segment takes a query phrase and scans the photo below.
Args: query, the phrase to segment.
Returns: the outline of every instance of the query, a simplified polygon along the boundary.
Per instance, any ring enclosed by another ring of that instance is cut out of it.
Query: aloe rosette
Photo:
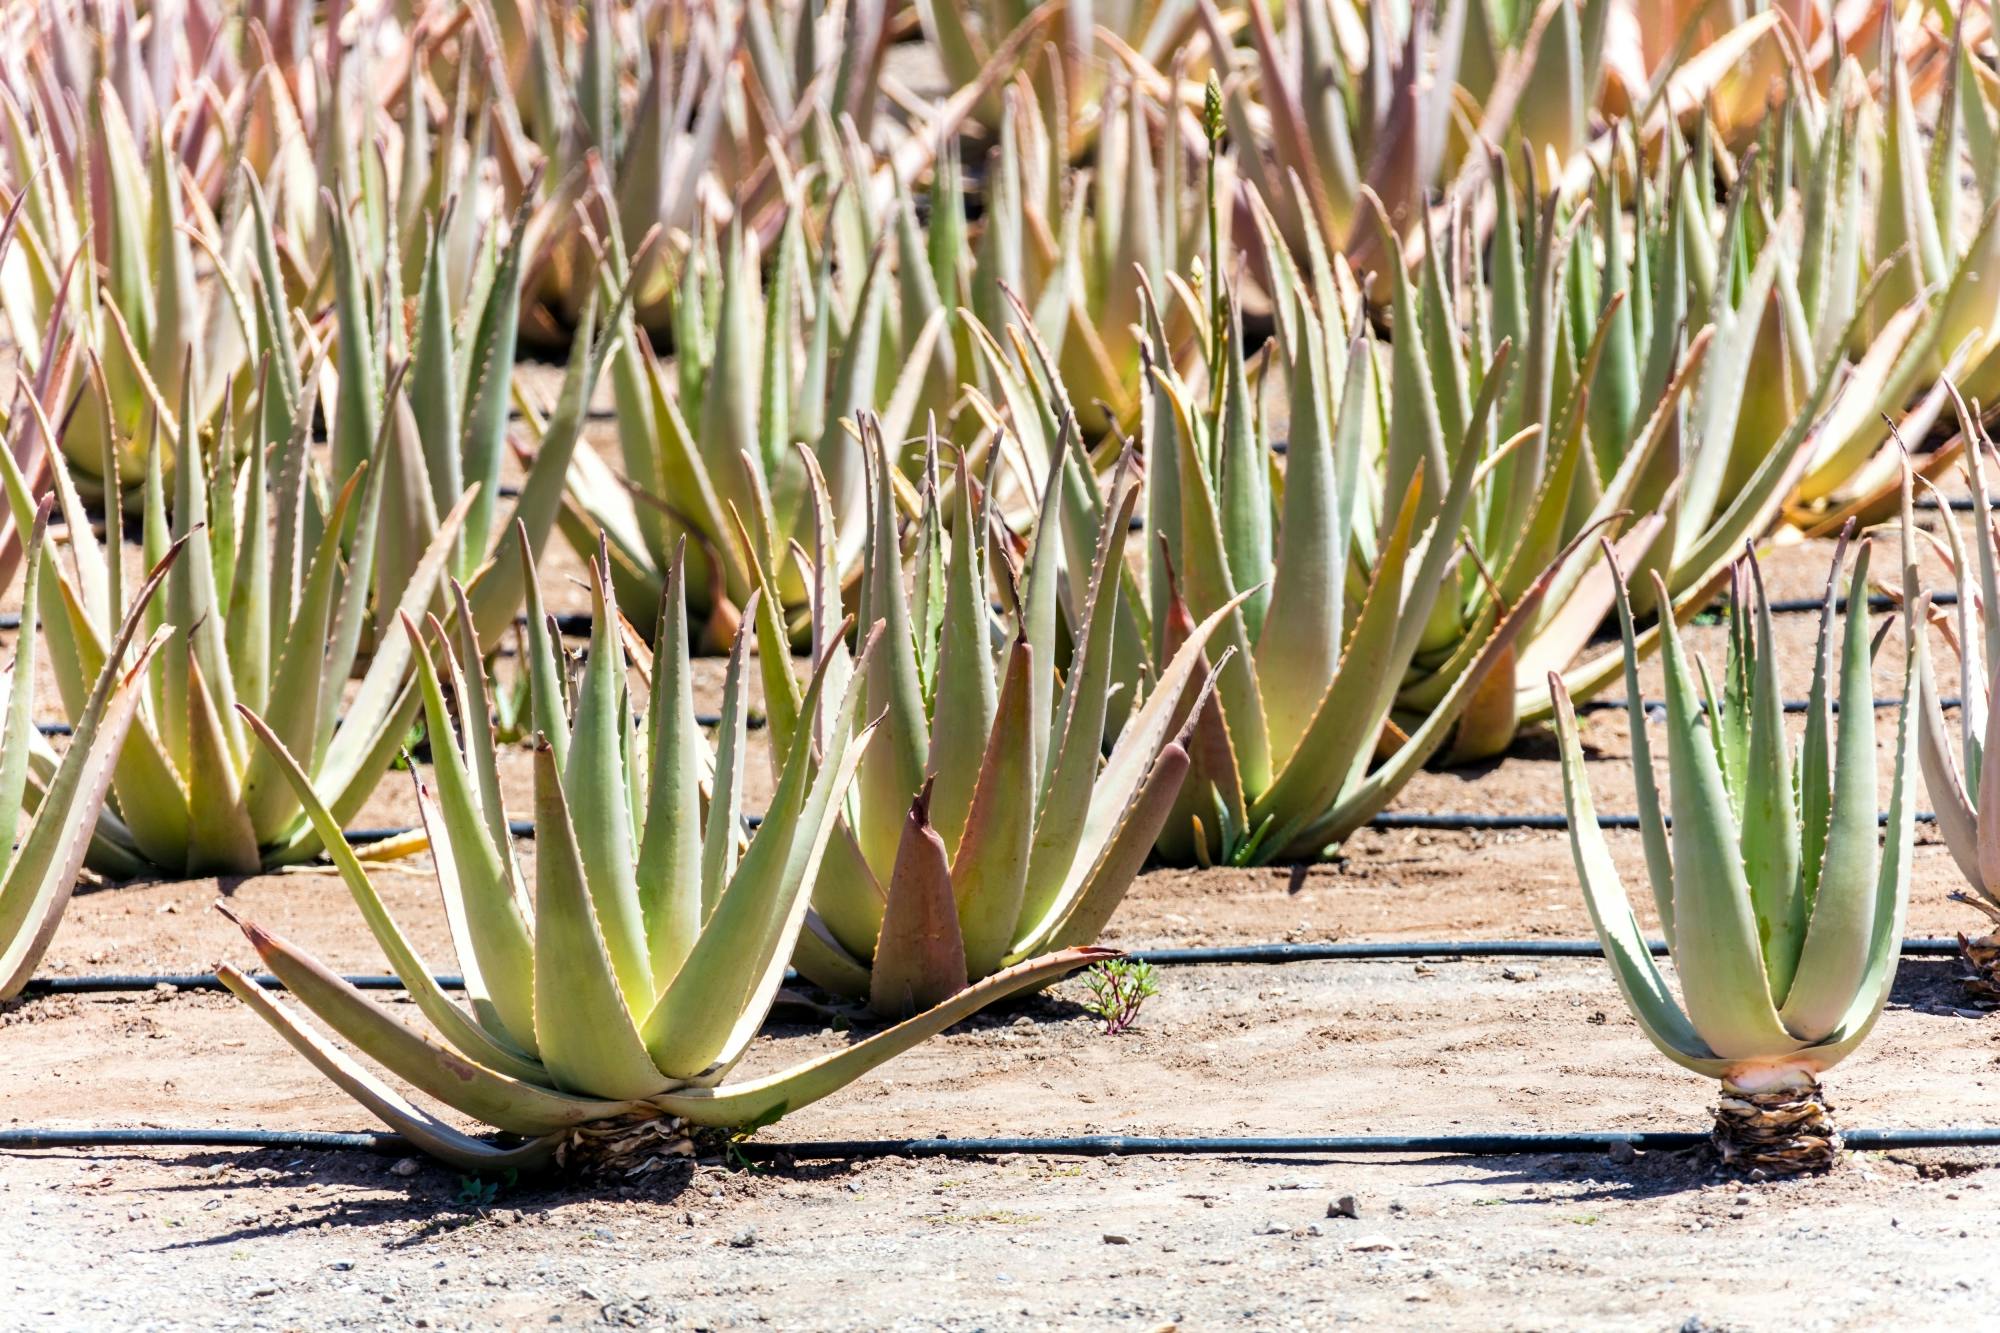
[[[41,742],[32,717],[38,652],[32,612],[47,559],[46,532],[51,505],[45,500],[32,523],[27,548],[23,624],[12,663],[0,687],[0,844],[9,850],[0,864],[0,1002],[18,996],[50,943],[90,848],[114,765],[139,703],[147,664],[170,634],[163,626],[133,649],[145,622],[141,613],[128,616],[118,630],[72,731],[68,749],[57,759]],[[139,610],[147,606],[166,574],[160,568],[148,579],[137,600]]]
[[[1218,715],[1196,728],[1193,774],[1160,848],[1173,861],[1255,863],[1321,855],[1367,822],[1439,750],[1534,619],[1552,581],[1589,528],[1565,541],[1533,541],[1498,573],[1507,583],[1470,607],[1441,646],[1434,631],[1459,589],[1479,577],[1474,507],[1492,487],[1491,424],[1507,384],[1511,348],[1503,342],[1480,369],[1478,396],[1449,417],[1418,373],[1427,347],[1406,315],[1386,356],[1358,315],[1360,294],[1345,267],[1320,252],[1308,275],[1282,269],[1276,331],[1254,384],[1237,314],[1226,290],[1202,355],[1187,376],[1155,359],[1140,436],[1147,466],[1149,652],[1157,662],[1176,651],[1190,618],[1226,613],[1212,643],[1235,656],[1214,666]],[[1400,693],[1426,670],[1438,673],[1438,689],[1418,717],[1393,718]],[[1274,465],[1275,427],[1261,400],[1281,383],[1290,409],[1281,483]],[[1442,646],[1448,659],[1438,666],[1419,659]],[[1155,348],[1163,337],[1157,318],[1150,320]],[[1500,444],[1502,458],[1521,441]]]
[[[1735,571],[1727,661],[1719,693],[1705,670],[1691,665],[1676,628],[1665,633],[1667,793],[1662,802],[1640,693],[1631,605],[1620,597],[1641,837],[1653,900],[1678,978],[1679,1000],[1653,959],[1597,821],[1573,708],[1558,679],[1551,678],[1573,852],[1587,906],[1617,980],[1644,1035],[1673,1062],[1722,1083],[1715,1137],[1726,1163],[1776,1173],[1826,1167],[1841,1149],[1818,1078],[1861,1044],[1883,1008],[1898,962],[1913,854],[1917,748],[1915,659],[1906,663],[1884,840],[1878,846],[1876,732],[1867,603],[1869,552],[1863,545],[1849,578],[1845,624],[1834,615],[1844,540],[1827,582],[1803,740],[1795,753],[1786,732],[1770,612],[1753,559]]]
[[[409,1028],[287,941],[246,922],[244,932],[296,1002],[383,1070],[456,1111],[519,1140],[498,1143],[469,1135],[414,1103],[234,967],[222,968],[224,982],[338,1085],[426,1152],[467,1170],[586,1163],[631,1168],[675,1124],[754,1129],[827,1094],[991,1001],[1109,955],[1109,950],[1072,950],[1027,961],[871,1037],[775,1074],[727,1083],[775,1001],[837,818],[874,728],[856,724],[863,688],[821,661],[798,704],[816,740],[786,754],[764,819],[746,843],[740,815],[746,656],[740,644],[725,678],[721,751],[712,755],[695,718],[680,567],[672,571],[640,724],[629,691],[617,604],[604,561],[592,565],[593,639],[572,699],[564,697],[555,646],[531,631],[538,740],[533,763],[537,846],[532,885],[515,858],[499,793],[496,756],[481,678],[460,668],[479,648],[461,627],[453,645],[438,643],[444,675],[420,652],[417,671],[436,759],[436,793],[420,785],[417,798],[468,995],[465,1008],[448,998],[389,913],[308,774],[269,725],[244,715],[314,824],[388,959],[438,1037]]]
[[[876,1012],[899,1017],[981,984],[1045,950],[1088,944],[1114,912],[1159,834],[1188,767],[1188,733],[1202,710],[1202,652],[1220,617],[1188,631],[1183,649],[1164,661],[1115,733],[1108,722],[1130,521],[1139,499],[1135,459],[1127,452],[1103,489],[1079,452],[1059,453],[1044,490],[1042,517],[1017,571],[998,568],[988,545],[1012,552],[1012,541],[996,530],[988,490],[961,474],[945,498],[933,435],[911,556],[904,558],[887,449],[870,420],[863,431],[871,459],[867,540],[859,591],[860,616],[883,627],[866,660],[856,659],[835,623],[842,593],[831,559],[831,507],[817,484],[816,586],[810,614],[816,657],[855,673],[863,709],[880,727],[839,818],[794,960],[801,973],[835,993],[867,999]],[[759,612],[759,650],[774,747],[781,756],[809,743],[778,617]],[[1067,516],[1076,542],[1065,565],[1065,495],[1079,503]]]

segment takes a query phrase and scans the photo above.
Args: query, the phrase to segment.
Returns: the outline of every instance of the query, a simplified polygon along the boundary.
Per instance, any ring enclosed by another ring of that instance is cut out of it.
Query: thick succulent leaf
[[[467,1115],[506,1132],[534,1136],[629,1112],[631,1103],[568,1095],[541,1082],[500,1074],[466,1058],[395,1017],[390,1010],[357,989],[291,942],[248,921],[238,923],[262,962],[302,1006],[342,1038],[402,1080]]]
[[[1108,922],[1164,830],[1191,766],[1188,750],[1178,740],[1167,745],[1156,758],[1118,828],[1094,863],[1061,917],[1049,929],[1043,943],[1031,947],[1069,947],[1093,941]]]
[[[1797,977],[1781,1013],[1788,1030],[1805,1041],[1819,1041],[1833,1031],[1846,1013],[1869,966],[1869,954],[1876,925],[1880,871],[1877,825],[1875,720],[1868,624],[1865,613],[1870,546],[1862,545],[1849,585],[1841,674],[1832,805],[1823,860],[1799,958]],[[1910,730],[1905,715],[1899,728]]]
[[[1011,648],[964,828],[952,861],[950,879],[956,902],[956,919],[963,942],[963,966],[971,977],[982,977],[997,969],[1011,946],[1020,916],[1032,837],[1036,774],[1029,718],[1034,665],[1032,648],[1018,638]]]
[[[36,738],[33,717],[38,636],[34,632],[40,582],[43,575],[45,545],[51,502],[45,498],[38,508],[26,545],[25,572],[22,593],[21,630],[17,633],[14,662],[0,687],[4,692],[4,731],[0,731],[0,846],[10,850],[16,846],[28,776],[30,755]]]
[[[1677,630],[1670,629],[1664,639],[1670,800],[1675,902],[1675,957],[1687,1015],[1711,1050],[1724,1059],[1742,1061],[1776,1059],[1804,1045],[1786,1031],[1773,1004],[1740,855],[1740,836],[1713,746],[1703,735],[1700,710]]]
[[[261,718],[238,707],[254,734],[275,757],[280,774],[291,784],[309,819],[390,964],[421,1012],[456,1049],[479,1064],[529,1081],[538,1077],[537,1066],[513,1051],[474,1022],[445,993],[426,964],[388,912],[362,864],[342,835],[338,822],[317,795],[309,778],[270,726]]]
[[[142,618],[137,614],[128,615],[108,661],[74,727],[71,743],[41,798],[33,826],[12,856],[0,885],[0,999],[11,999],[26,984],[54,933],[90,845],[92,830],[142,692],[140,686],[151,658],[166,640],[166,631],[159,631],[140,649],[129,668],[122,661]],[[21,674],[18,664],[11,690],[32,696],[32,669]]]
[[[654,1062],[669,1078],[698,1077],[717,1063],[730,1064],[761,1024],[800,929],[808,903],[807,889],[817,874],[834,822],[831,810],[846,791],[873,729],[868,727],[850,739],[851,719],[865,688],[856,679],[838,705],[834,747],[825,754],[814,777],[810,745],[794,745],[764,819],[676,979],[645,1019],[641,1030]],[[826,674],[823,664],[805,694],[807,716],[821,708]]]
[[[1366,413],[1368,364],[1365,342],[1350,348],[1341,404],[1349,405],[1330,426],[1325,420],[1324,351],[1317,323],[1307,319],[1305,344],[1292,367],[1292,400],[1283,503],[1282,537],[1274,569],[1269,613],[1257,645],[1258,674],[1276,762],[1283,769],[1337,672],[1346,623],[1344,594],[1349,560],[1350,520],[1342,490],[1339,460],[1358,455]]]
[[[745,702],[745,666],[751,635],[747,624],[740,628],[726,666],[707,819],[700,854],[700,918],[705,923],[723,891],[735,874],[742,835],[741,826],[745,751],[747,747],[747,708]]]
[[[187,864],[190,873],[255,874],[262,867],[258,841],[242,801],[237,760],[221,724],[219,709],[194,651],[186,650],[186,703],[189,750],[189,833]]]
[[[1749,735],[1742,803],[1743,864],[1751,894],[1774,1001],[1783,1006],[1792,986],[1806,924],[1805,904],[1799,890],[1800,845],[1788,735],[1786,731],[1771,615],[1763,590],[1761,571],[1752,559],[1755,650],[1750,665],[1752,680],[1747,706]]]
[[[1045,986],[1076,969],[1121,956],[1113,949],[1089,948],[1062,951],[1009,968],[961,991],[939,1006],[846,1048],[779,1073],[725,1087],[693,1090],[654,1097],[652,1104],[699,1125],[734,1126],[766,1124],[834,1092],[902,1052],[991,1003],[1016,992]]]
[[[292,1015],[289,1009],[232,965],[225,964],[218,970],[225,985],[328,1077],[390,1127],[425,1152],[461,1170],[498,1172],[510,1169],[530,1169],[545,1164],[553,1155],[557,1143],[553,1138],[536,1139],[517,1147],[502,1147],[465,1134],[408,1101],[395,1090]]]
[[[905,1018],[940,1003],[964,988],[968,978],[966,953],[959,926],[949,861],[944,842],[929,822],[928,787],[912,804],[889,883],[886,905],[873,961],[870,995],[871,1008],[880,1015]]]
[[[956,855],[981,776],[981,754],[990,749],[989,733],[994,725],[998,685],[995,679],[984,563],[979,556],[987,537],[975,518],[962,454],[954,499],[941,634],[937,649],[937,678],[927,776],[933,784],[932,823],[949,853]],[[1021,717],[1021,741],[1027,742],[1025,716]],[[1028,790],[1029,808],[1033,803],[1033,787]]]
[[[705,744],[694,714],[692,668],[689,660],[684,561],[677,557],[669,570],[655,647],[652,688],[648,709],[650,781],[634,879],[644,913],[653,995],[662,994],[693,946],[703,920],[701,789],[704,776]]]
[[[1559,677],[1549,677],[1555,706],[1554,717],[1562,759],[1565,801],[1573,855],[1585,901],[1606,957],[1639,1025],[1654,1045],[1675,1062],[1711,1077],[1722,1077],[1729,1067],[1711,1051],[1675,999],[1656,963],[1618,875],[1595,813],[1572,705]]]
[[[1915,735],[1909,714],[1915,679],[1913,662],[1906,664],[1905,681],[1899,713],[1897,747],[1887,819],[1887,843],[1874,896],[1866,966],[1854,985],[1852,998],[1837,1027],[1806,1052],[1818,1069],[1828,1068],[1851,1052],[1868,1034],[1886,1002],[1900,961],[1914,851],[1916,790]]]
[[[454,736],[452,722],[428,651],[415,654],[438,795],[434,805],[419,781],[419,812],[434,861],[438,883],[467,992],[477,1014],[482,1004],[491,1006],[491,1015],[480,1014],[481,1025],[500,1032],[531,1057],[535,1052],[533,938],[514,878],[515,870],[505,842],[496,842],[461,749],[477,747],[473,735]],[[405,632],[414,638],[420,634],[413,621],[404,621]],[[463,684],[455,659],[450,655],[455,685]],[[476,725],[489,727],[482,713]]]
[[[1967,881],[1990,900],[1993,896],[1984,879],[1978,855],[1978,821],[1954,757],[1929,650],[1927,627],[1918,618],[1913,636],[1920,690],[1920,754],[1923,778],[1941,833],[1954,860]]]
[[[1114,498],[1102,520],[1088,600],[1081,619],[1082,639],[1067,678],[1059,718],[1059,739],[1047,781],[1041,793],[1022,908],[1024,919],[1040,919],[1058,898],[1076,860],[1080,840],[1092,809],[1091,793],[1100,767],[1107,700],[1111,679],[1113,635],[1125,546],[1139,495],[1129,454],[1114,485]]]
[[[870,516],[864,615],[884,624],[884,637],[863,675],[866,715],[887,714],[879,742],[862,761],[858,792],[859,816],[853,831],[876,878],[886,880],[901,840],[901,827],[909,802],[922,783],[930,737],[919,675],[909,602],[904,588],[891,477],[894,466],[880,437],[870,431]]]
[[[645,918],[635,875],[635,840],[631,820],[631,772],[627,760],[626,666],[615,603],[610,596],[608,572],[601,561],[594,562],[590,583],[593,613],[590,648],[578,688],[571,729],[569,753],[560,775],[597,921],[628,1009],[636,1014],[650,1007],[654,994]]]
[[[574,828],[571,807],[550,749],[544,742],[535,752],[535,808],[537,835],[535,919],[535,996],[537,1041],[542,1061],[558,1086],[587,1096],[641,1099],[668,1085],[647,1055],[601,925],[597,896],[592,892]],[[606,792],[589,797],[622,805],[620,794]]]

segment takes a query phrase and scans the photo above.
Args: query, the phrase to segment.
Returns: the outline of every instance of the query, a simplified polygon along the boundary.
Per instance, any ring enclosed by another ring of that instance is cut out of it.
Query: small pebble
[[[749,1248],[755,1245],[758,1239],[757,1233],[754,1228],[747,1228],[732,1237],[730,1241],[731,1246],[737,1248]]]
[[[1110,1245],[1127,1245],[1131,1243],[1130,1238],[1126,1235],[1115,1233],[1103,1233],[1102,1238],[1103,1243]]]
[[[394,1163],[390,1169],[392,1175],[403,1178],[413,1177],[418,1171],[421,1164],[414,1158],[403,1158]]]
[[[1326,1216],[1330,1219],[1338,1218],[1359,1219],[1358,1200],[1353,1194],[1340,1196],[1328,1205]]]
[[[1630,1164],[1636,1160],[1637,1152],[1632,1144],[1623,1140],[1612,1142],[1607,1151],[1607,1157],[1613,1163],[1623,1165]]]

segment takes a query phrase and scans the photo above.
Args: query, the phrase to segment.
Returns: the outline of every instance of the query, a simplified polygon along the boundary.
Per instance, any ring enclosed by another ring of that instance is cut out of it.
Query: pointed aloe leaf
[[[629,1102],[573,1096],[533,1080],[511,1077],[481,1066],[406,1024],[297,946],[246,920],[238,923],[261,960],[301,1005],[340,1036],[402,1080],[468,1116],[507,1132],[531,1137],[631,1111]]]
[[[703,924],[703,830],[701,820],[701,787],[704,777],[705,745],[694,714],[692,668],[689,660],[684,560],[677,556],[669,569],[654,652],[652,689],[648,706],[650,777],[635,880],[645,921],[653,994],[663,993],[692,948]]]
[[[276,762],[279,773],[291,785],[319,837],[395,973],[421,1011],[453,1047],[481,1065],[524,1079],[538,1078],[537,1065],[509,1049],[473,1021],[446,994],[386,908],[362,864],[342,834],[337,820],[317,795],[310,779],[268,723],[239,706],[239,712]]]
[[[1840,687],[1832,801],[1821,868],[1812,897],[1802,907],[1808,919],[1798,961],[1798,973],[1781,1013],[1786,1026],[1801,1039],[1817,1041],[1833,1031],[1848,1008],[1868,966],[1880,869],[1876,813],[1876,734],[1868,624],[1865,613],[1870,544],[1861,545],[1849,583],[1844,642],[1840,662]]]
[[[1291,419],[1283,501],[1282,539],[1273,573],[1270,611],[1257,645],[1258,674],[1276,762],[1283,767],[1335,674],[1346,624],[1344,597],[1349,561],[1350,524],[1337,461],[1359,449],[1368,405],[1365,343],[1351,348],[1337,420],[1328,423],[1321,334],[1316,322],[1308,319],[1303,346],[1292,368]]]
[[[1755,650],[1750,662],[1752,677],[1747,705],[1749,732],[1743,799],[1743,859],[1774,1001],[1782,1005],[1791,988],[1807,920],[1799,891],[1798,865],[1800,849],[1789,741],[1786,731],[1771,617],[1758,565],[1752,559],[1750,573],[1755,585],[1754,612]]]
[[[888,713],[880,740],[862,761],[858,792],[860,815],[854,830],[863,853],[878,879],[886,879],[901,839],[901,824],[909,802],[921,785],[930,738],[919,676],[909,603],[904,586],[891,472],[893,465],[879,436],[869,431],[872,466],[868,557],[865,569],[866,614],[884,623],[884,639],[863,676],[866,714]]]
[[[700,919],[705,922],[736,870],[741,833],[744,763],[747,744],[747,712],[745,702],[745,665],[751,634],[747,624],[740,628],[726,666],[707,819],[700,849]]]
[[[558,1087],[598,1097],[644,1098],[669,1086],[647,1055],[615,967],[614,956],[601,925],[598,899],[589,886],[584,859],[571,819],[572,807],[549,745],[541,743],[535,753],[536,875],[535,1003],[537,1039],[542,1061]],[[619,792],[592,793],[589,799],[622,806]]]
[[[1124,567],[1124,551],[1139,496],[1129,453],[1114,481],[1113,499],[1102,518],[1088,597],[1080,621],[1081,642],[1066,680],[1053,761],[1039,800],[1023,907],[1025,919],[1039,919],[1056,899],[1075,861],[1080,835],[1090,814],[1090,791],[1098,775],[1111,676],[1113,635]]]
[[[963,964],[969,976],[979,978],[996,970],[1011,946],[1020,917],[1032,838],[1036,774],[1033,741],[1029,731],[1034,655],[1026,641],[1017,638],[1011,649],[963,829],[951,866],[951,883],[956,902],[956,919],[963,942]]]
[[[964,988],[968,978],[966,953],[960,932],[946,847],[928,819],[928,786],[911,805],[889,884],[887,901],[872,967],[870,1007],[879,1014],[903,1019],[940,1003]]]
[[[82,865],[119,754],[142,695],[140,685],[150,660],[166,639],[164,631],[154,634],[126,668],[123,661],[141,617],[129,614],[89,698],[76,720],[70,744],[41,797],[35,822],[8,861],[4,880],[0,880],[0,1000],[14,997],[28,981],[54,933]],[[24,676],[17,671],[10,688],[32,696],[32,669]]]
[[[766,1124],[834,1092],[911,1047],[991,1003],[1013,993],[1046,986],[1076,969],[1121,956],[1116,950],[1091,948],[1068,950],[1038,958],[996,974],[964,990],[938,1006],[863,1041],[782,1072],[730,1086],[674,1092],[650,1099],[663,1110],[701,1125],[730,1126]]]
[[[1675,875],[1675,958],[1688,1017],[1709,1047],[1726,1061],[1754,1061],[1778,1058],[1802,1044],[1786,1032],[1773,1003],[1740,854],[1740,836],[1713,746],[1704,738],[1691,675],[1676,628],[1670,627],[1664,638],[1672,847]]]
[[[4,731],[0,731],[0,846],[10,850],[16,846],[29,770],[30,755],[36,739],[33,719],[38,635],[34,632],[51,502],[45,498],[38,507],[26,546],[20,629],[17,633],[14,662],[5,680]]]
[[[845,794],[871,730],[850,738],[851,721],[863,690],[856,681],[838,705],[835,740],[813,776],[811,746],[795,745],[785,764],[765,817],[680,972],[642,1024],[646,1045],[659,1069],[671,1079],[698,1077],[718,1062],[729,1064],[762,1023],[805,915],[808,887],[816,876],[834,823],[832,807]],[[808,715],[820,708],[826,673],[823,664],[805,693]]]
[[[927,761],[927,776],[934,786],[931,814],[933,826],[950,854],[956,855],[981,775],[980,756],[987,751],[995,717],[997,684],[995,679],[985,572],[981,554],[987,536],[974,516],[969,483],[961,455],[958,482],[955,492],[933,711],[932,740]],[[1031,748],[1023,715],[1019,740]]]
[[[644,1012],[654,997],[645,918],[635,877],[635,841],[632,827],[625,727],[625,660],[606,568],[595,562],[590,580],[593,614],[590,649],[578,687],[568,756],[560,775],[597,921],[629,1011]]]
[[[190,874],[210,873],[252,875],[261,869],[260,848],[243,802],[237,762],[221,724],[218,702],[213,696],[196,654],[189,650],[186,661],[189,753],[190,820],[187,865]]]
[[[1649,881],[1665,938],[1671,947],[1675,931],[1674,908],[1674,866],[1653,761],[1647,713],[1638,674],[1640,657],[1627,581],[1614,552],[1607,544],[1605,554],[1611,568],[1623,650],[1623,665],[1639,824]]]
[[[504,843],[497,843],[462,751],[478,744],[473,735],[456,736],[430,652],[418,651],[415,657],[437,792],[435,806],[419,785],[419,802],[456,951],[476,1012],[482,1001],[491,1007],[493,1022],[481,1016],[482,1025],[503,1030],[515,1046],[532,1056],[535,1051],[533,995],[533,943],[529,923],[517,898],[511,862]],[[421,635],[413,620],[404,622],[404,631],[416,641]],[[462,681],[450,654],[455,685]],[[477,725],[488,726],[482,714]]]
[[[1678,1004],[1656,963],[1628,899],[1597,820],[1578,736],[1574,710],[1558,676],[1551,674],[1550,687],[1555,700],[1554,717],[1561,751],[1565,801],[1573,855],[1585,902],[1607,959],[1641,1029],[1662,1053],[1691,1070],[1720,1078],[1728,1071],[1727,1063],[1716,1057]]]
[[[468,1135],[414,1105],[334,1045],[295,1018],[284,1005],[232,965],[224,964],[219,970],[223,983],[318,1069],[390,1127],[425,1152],[461,1170],[498,1172],[510,1169],[532,1169],[551,1159],[557,1145],[553,1137],[539,1138],[514,1148],[503,1148]]]

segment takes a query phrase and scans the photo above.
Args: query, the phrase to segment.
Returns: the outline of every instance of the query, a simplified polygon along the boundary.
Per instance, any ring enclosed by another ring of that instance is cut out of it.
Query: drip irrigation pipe
[[[1493,814],[1473,812],[1383,812],[1371,818],[1365,827],[1381,831],[1419,830],[1460,832],[1567,831],[1571,825],[1566,814]],[[382,843],[419,831],[414,825],[345,830],[344,835],[351,846],[359,847]],[[1610,830],[1638,830],[1641,826],[1638,814],[1615,813],[1597,816],[1598,827]],[[533,821],[509,820],[509,832],[515,838],[532,839],[536,836]],[[1912,816],[1915,823],[1935,824],[1935,812],[1917,811]],[[742,822],[751,831],[761,826],[762,815],[745,815]],[[1887,812],[1878,813],[1878,826],[1887,826]],[[1663,815],[1663,822],[1671,828],[1672,817]]]
[[[1342,941],[1132,949],[1127,953],[1132,960],[1164,966],[1283,964],[1304,962],[1508,958],[1601,958],[1603,949],[1597,940],[1472,940],[1468,941]],[[56,995],[151,992],[166,987],[178,991],[219,991],[226,988],[215,973],[117,974],[39,977],[25,984],[23,995]],[[1901,956],[1928,958],[1957,956],[1959,947],[1953,939],[1912,937],[1902,941]],[[404,990],[401,980],[393,974],[354,974],[342,978],[358,990],[382,992]],[[255,973],[250,979],[267,990],[283,990],[282,982],[270,973]],[[461,976],[437,973],[433,979],[444,990],[463,990]],[[1665,940],[1653,939],[1647,945],[1655,956],[1668,956]]]
[[[1604,1152],[1621,1145],[1643,1151],[1682,1152],[1709,1144],[1707,1133],[1682,1131],[1594,1131],[1419,1135],[1169,1137],[1110,1135],[745,1142],[735,1146],[743,1155],[763,1160],[863,1160],[893,1158],[972,1158],[1018,1156],[1342,1156],[1353,1155],[1516,1156]],[[0,1151],[134,1147],[200,1147],[370,1151],[386,1155],[417,1151],[397,1134],[221,1129],[76,1129],[0,1128]],[[1853,1130],[1843,1133],[1845,1147],[1858,1151],[2000,1146],[2000,1127]]]

